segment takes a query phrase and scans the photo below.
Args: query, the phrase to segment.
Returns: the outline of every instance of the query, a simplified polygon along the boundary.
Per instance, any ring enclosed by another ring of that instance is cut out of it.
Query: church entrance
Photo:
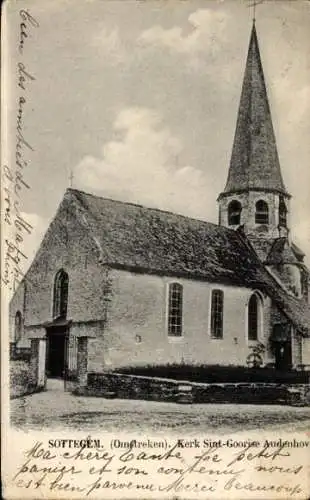
[[[47,377],[50,378],[56,378],[65,379],[67,371],[67,360],[68,342],[67,327],[58,327],[47,328],[47,365],[46,363]]]
[[[278,370],[290,370],[292,365],[291,360],[291,342],[276,342],[275,345],[274,349],[275,359],[275,368]]]
[[[272,349],[274,354],[275,362],[275,367],[277,370],[286,371],[292,369],[292,352],[290,324],[275,324],[273,328],[273,332],[270,340],[271,340]]]

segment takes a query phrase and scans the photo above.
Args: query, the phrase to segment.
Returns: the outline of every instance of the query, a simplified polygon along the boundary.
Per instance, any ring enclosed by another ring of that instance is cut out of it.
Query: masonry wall
[[[53,321],[53,294],[55,275],[62,268],[69,274],[69,285],[67,318],[73,322],[70,334],[80,336],[89,333],[96,336],[101,334],[102,328],[106,315],[106,299],[109,294],[108,277],[108,270],[99,263],[100,255],[100,250],[95,240],[90,237],[90,228],[81,210],[65,197],[45,236],[38,252],[26,276],[26,293],[23,285],[17,291],[10,304],[11,330],[13,336],[13,320],[17,310],[22,310],[24,317],[24,330],[26,338],[45,336],[44,322]],[[93,333],[93,327],[95,321],[101,323],[100,334],[97,325]]]
[[[111,277],[113,290],[103,342],[104,347],[105,367],[112,368],[129,365],[168,363],[199,363],[237,365],[246,365],[246,359],[251,350],[251,345],[256,344],[247,342],[247,304],[251,294],[251,290],[243,288],[210,284],[187,279],[175,279],[112,270]],[[167,333],[167,314],[168,284],[176,280],[183,285],[183,337],[169,337]],[[211,292],[214,287],[224,291],[224,316],[223,339],[213,339],[210,335],[210,324]],[[269,297],[263,298],[265,306],[263,315],[261,319],[262,333],[259,340],[264,343],[270,332],[268,317],[270,305]],[[95,363],[95,352],[89,362]]]
[[[229,196],[223,196],[219,202],[219,224],[223,226],[228,226],[228,205],[233,200],[240,201],[242,208],[240,224],[244,226],[245,233],[249,236],[252,236],[266,238],[275,238],[286,235],[286,231],[280,233],[278,227],[279,221],[278,217],[279,203],[279,195],[270,192],[251,191],[243,193],[235,193]],[[263,225],[255,223],[255,206],[257,201],[262,200],[267,202],[269,209],[269,225]],[[290,207],[289,201],[287,198],[285,201],[288,211],[287,220],[288,227],[290,227],[290,214],[289,216]],[[234,226],[229,227],[234,228]]]
[[[310,338],[303,338],[302,341],[302,364],[308,369],[310,369]]]
[[[301,335],[297,332],[295,328],[291,327],[292,351],[292,364],[293,368],[299,368],[302,363],[303,354],[302,351],[302,339]]]

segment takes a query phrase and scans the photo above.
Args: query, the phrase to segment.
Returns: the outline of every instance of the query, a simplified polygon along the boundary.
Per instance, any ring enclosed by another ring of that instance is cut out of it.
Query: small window
[[[22,333],[22,315],[20,311],[17,311],[15,317],[15,342],[17,342],[21,339]]]
[[[172,283],[169,285],[168,310],[168,336],[182,336],[182,330],[183,296],[183,287],[178,283]]]
[[[279,226],[287,228],[287,209],[283,196],[280,196],[279,205]]]
[[[56,318],[60,317],[65,318],[67,314],[68,292],[68,287],[69,281],[68,274],[64,270],[60,270],[56,275],[54,283],[54,290],[53,313],[53,317]]]
[[[223,291],[219,290],[213,290],[211,300],[211,336],[214,338],[223,338],[223,309],[224,295]]]
[[[242,207],[240,203],[238,201],[234,200],[229,203],[228,208],[228,224],[231,225],[239,225],[240,223]]]
[[[259,309],[258,298],[256,294],[253,294],[250,299],[248,305],[248,340],[255,341],[258,339],[258,330],[259,314],[258,316]]]
[[[262,224],[268,224],[269,222],[269,213],[268,204],[263,200],[258,200],[256,204],[255,219],[255,223]]]

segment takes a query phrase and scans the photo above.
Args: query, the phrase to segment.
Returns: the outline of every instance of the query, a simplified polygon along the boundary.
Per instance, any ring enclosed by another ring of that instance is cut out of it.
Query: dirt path
[[[292,428],[292,430],[310,428],[310,408],[304,408],[274,405],[203,404],[185,405],[162,402],[97,398],[91,397],[78,397],[63,391],[62,386],[53,386],[51,390],[16,399],[11,401],[11,421],[14,426],[23,428],[52,429],[58,428],[92,430],[99,428],[111,432],[125,430],[139,432],[151,431],[156,432],[168,432],[180,431],[190,433],[214,431],[218,433],[246,431],[250,429],[269,428]]]

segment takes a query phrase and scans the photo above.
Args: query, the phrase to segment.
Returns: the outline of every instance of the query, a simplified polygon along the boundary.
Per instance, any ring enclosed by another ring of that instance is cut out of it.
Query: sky
[[[110,198],[138,203],[176,212],[216,223],[218,219],[217,195],[224,189],[228,171],[244,69],[252,23],[253,10],[247,1],[146,0],[142,1],[90,0],[56,0],[50,3],[39,0],[12,0],[6,3],[5,19],[4,70],[6,131],[3,158],[14,170],[16,131],[20,95],[26,96],[22,114],[22,132],[31,148],[24,147],[23,177],[26,184],[21,191],[20,208],[24,217],[33,227],[31,234],[25,237],[24,248],[29,259],[23,265],[28,266],[70,182],[76,188]],[[291,206],[292,238],[310,257],[310,140],[310,1],[265,1],[257,7],[256,23],[262,60],[284,182],[293,197]],[[28,75],[22,83],[24,89],[18,86],[18,65],[20,61]],[[26,33],[20,53],[20,25],[24,20]],[[33,17],[20,15],[21,8]]]

